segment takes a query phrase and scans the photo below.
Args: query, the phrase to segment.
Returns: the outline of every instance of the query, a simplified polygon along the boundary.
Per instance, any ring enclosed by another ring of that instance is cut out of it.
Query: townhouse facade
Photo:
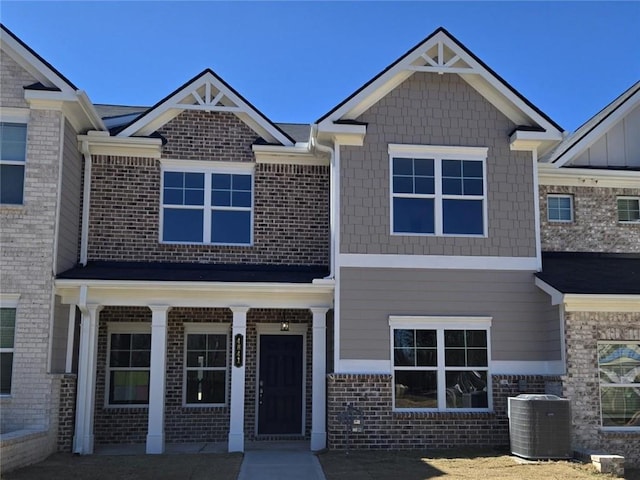
[[[446,30],[438,29],[312,125],[275,124],[210,69],[203,71],[149,108],[97,105],[3,26],[2,31],[2,397],[2,432],[33,430],[48,442],[44,453],[59,449],[87,455],[108,444],[143,444],[147,453],[163,453],[168,443],[221,442],[231,451],[244,451],[246,441],[296,439],[309,441],[310,448],[448,448],[458,446],[509,445],[507,398],[522,393],[554,393],[572,399],[574,447],[609,450],[638,463],[638,386],[640,304],[638,199],[640,192],[637,85],[571,136],[516,91]],[[360,428],[343,424],[347,408],[359,415]],[[25,179],[21,198],[4,198],[15,193],[19,175]]]

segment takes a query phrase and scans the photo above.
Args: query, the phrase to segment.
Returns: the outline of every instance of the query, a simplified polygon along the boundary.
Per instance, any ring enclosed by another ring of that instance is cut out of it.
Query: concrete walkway
[[[254,442],[247,444],[238,480],[326,480],[319,461],[314,453],[309,450],[309,442]]]

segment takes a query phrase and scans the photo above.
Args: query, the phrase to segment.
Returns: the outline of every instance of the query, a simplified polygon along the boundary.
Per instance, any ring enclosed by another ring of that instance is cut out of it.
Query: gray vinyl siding
[[[58,373],[65,372],[66,362],[66,356],[68,332],[69,305],[61,304],[59,296],[55,296],[54,319],[52,335],[51,368],[51,373]]]
[[[535,257],[535,216],[533,172],[533,161],[530,152],[511,152],[509,146],[509,135],[516,126],[476,91],[456,75],[441,75],[417,72],[357,118],[368,125],[363,147],[340,147],[340,190],[341,253],[362,254],[405,254],[498,256]],[[403,144],[488,147],[487,172],[488,238],[416,236],[390,235],[390,221],[389,160],[388,147],[390,143]]]
[[[550,298],[534,285],[533,271],[436,270],[366,268],[341,268],[340,276],[340,358],[349,359],[390,360],[389,315],[460,316],[492,316],[491,339],[491,359],[498,361],[547,361],[560,359],[560,338],[558,310],[550,306]]]
[[[73,267],[78,261],[77,257],[80,225],[80,216],[82,157],[77,147],[77,133],[68,121],[65,121],[64,134],[62,178],[60,197],[60,213],[58,235],[57,263],[56,274]]]

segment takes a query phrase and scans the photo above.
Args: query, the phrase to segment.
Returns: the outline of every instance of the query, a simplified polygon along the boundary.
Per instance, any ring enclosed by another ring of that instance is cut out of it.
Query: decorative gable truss
[[[444,74],[457,74],[482,95],[517,126],[510,138],[512,150],[535,150],[540,154],[547,151],[562,140],[563,129],[532,104],[507,83],[462,44],[443,28],[440,28],[405,54],[328,113],[317,121],[317,127],[320,137],[333,138],[343,143],[354,144],[361,142],[366,130],[366,126],[357,124],[357,118],[386,95],[416,72]]]
[[[295,143],[292,139],[211,70],[207,69],[176,90],[122,129],[117,135],[119,137],[148,136],[185,110],[197,110],[213,112],[226,112],[234,114],[264,139],[267,143],[286,146],[290,146]]]

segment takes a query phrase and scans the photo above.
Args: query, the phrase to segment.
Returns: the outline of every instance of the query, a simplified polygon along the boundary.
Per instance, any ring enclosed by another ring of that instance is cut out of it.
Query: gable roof
[[[141,115],[122,127],[116,135],[120,137],[135,136],[148,136],[162,126],[185,110],[198,110],[233,113],[269,143],[284,145],[292,145],[296,142],[210,69],[206,69],[191,79],[150,108]]]
[[[542,160],[555,165],[555,166],[560,167],[568,163],[571,159],[576,157],[590,147],[594,142],[600,138],[629,112],[640,104],[640,81],[638,81],[576,130],[575,132],[566,138],[551,152]]]
[[[541,129],[555,137],[559,137],[563,131],[561,127],[524,97],[476,56],[444,28],[440,27],[348,97],[316,122],[320,125],[347,120],[355,120],[370,107],[409,77],[415,72],[454,73],[459,75],[517,125]]]

